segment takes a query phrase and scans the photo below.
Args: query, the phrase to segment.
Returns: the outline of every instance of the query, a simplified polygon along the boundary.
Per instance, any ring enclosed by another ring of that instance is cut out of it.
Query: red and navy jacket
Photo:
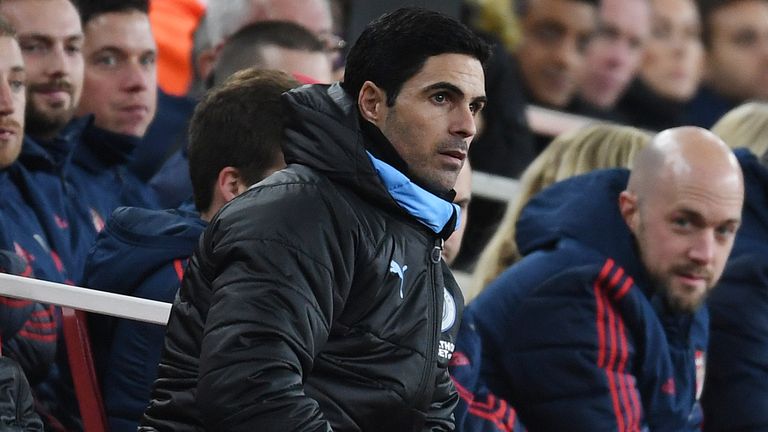
[[[171,303],[176,296],[187,260],[192,254],[204,229],[207,225],[188,204],[177,210],[152,210],[130,207],[119,207],[109,219],[105,228],[99,235],[86,264],[84,283],[91,288]],[[89,321],[99,376],[111,432],[137,431],[139,421],[150,399],[151,386],[156,378],[166,327],[141,322],[93,315]]]
[[[69,279],[77,285],[80,281],[84,262],[96,234],[88,209],[80,200],[79,194],[68,177],[71,166],[72,153],[80,141],[84,128],[89,124],[90,118],[72,120],[56,138],[44,142],[25,135],[21,153],[18,162],[24,168],[21,172],[22,179],[17,182],[29,205],[34,211],[47,236],[52,249],[56,251],[68,272]]]
[[[655,292],[636,252],[634,240],[619,212],[618,197],[628,181],[628,170],[599,171],[555,184],[532,199],[523,212],[517,226],[517,242],[525,258],[502,274],[467,308],[468,324],[473,324],[482,347],[480,358],[470,366],[479,369],[478,380],[466,389],[477,394],[472,401],[493,397],[500,409],[502,400],[513,405],[521,422],[531,430],[612,431],[693,431],[701,428],[702,414],[698,401],[703,381],[708,332],[708,315],[705,307],[693,314],[669,312],[660,294]],[[461,430],[475,430],[474,422],[488,422],[488,416],[471,415],[472,404],[465,404],[469,412]],[[474,342],[459,338],[456,351],[463,353]]]
[[[709,366],[702,402],[705,414],[704,431],[768,430],[768,348],[768,168],[762,166],[756,157],[745,149],[735,152],[743,170],[745,185],[745,198],[742,221],[728,264],[719,284],[713,292],[708,302],[711,315],[711,336],[708,360]]]
[[[69,277],[66,269],[33,208],[28,203],[28,196],[23,192],[33,186],[25,183],[24,168],[15,163],[0,172],[0,248],[14,253],[21,260],[22,268],[6,269],[14,274],[61,283],[69,283]],[[55,360],[57,341],[57,322],[55,309],[51,306],[18,299],[0,298],[0,312],[3,316],[1,333],[3,353],[17,360],[22,367],[31,383],[35,384],[45,377],[49,368]]]

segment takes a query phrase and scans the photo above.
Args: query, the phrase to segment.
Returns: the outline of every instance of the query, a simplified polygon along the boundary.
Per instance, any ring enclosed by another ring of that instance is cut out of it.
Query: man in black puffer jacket
[[[458,208],[451,203],[453,187],[475,132],[475,117],[485,103],[483,64],[489,56],[487,45],[459,23],[435,12],[409,8],[385,15],[369,25],[350,52],[343,85],[306,86],[283,95],[288,111],[283,149],[288,167],[264,180],[223,208],[210,224],[188,266],[171,315],[152,400],[140,431],[453,431],[453,410],[458,400],[447,370],[464,301],[441,256],[442,244],[458,224]]]

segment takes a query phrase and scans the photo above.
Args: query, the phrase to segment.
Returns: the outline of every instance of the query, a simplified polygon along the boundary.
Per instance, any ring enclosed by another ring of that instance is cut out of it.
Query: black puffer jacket
[[[263,181],[225,207],[211,223],[189,265],[172,312],[152,401],[140,430],[181,431],[432,431],[453,430],[452,411],[458,399],[445,367],[452,353],[463,301],[459,289],[439,255],[443,237],[450,234],[457,218],[455,206],[409,182],[403,175],[368,155],[363,141],[370,138],[360,130],[356,108],[338,85],[305,87],[284,95],[291,112],[284,147],[288,168]]]

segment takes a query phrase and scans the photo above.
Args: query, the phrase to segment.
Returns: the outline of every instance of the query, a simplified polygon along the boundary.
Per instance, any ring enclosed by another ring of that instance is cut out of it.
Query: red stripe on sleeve
[[[622,286],[619,291],[618,290],[614,296],[614,300],[618,301],[622,299],[627,293],[631,287],[634,283],[633,279],[631,277],[627,277],[627,278]]]
[[[515,412],[504,400],[496,398],[493,394],[488,394],[486,402],[475,400],[475,395],[452,378],[454,384],[460,397],[467,403],[469,413],[475,416],[493,423],[499,430],[507,432],[512,432],[514,426]],[[509,417],[505,423],[504,419],[505,417]]]
[[[58,339],[56,333],[44,334],[39,334],[30,332],[24,329],[23,329],[18,332],[18,335],[28,339],[40,341],[45,342],[54,342]]]
[[[621,350],[621,356],[617,370],[621,394],[622,409],[626,413],[627,421],[627,430],[632,431],[636,429],[635,424],[637,422],[634,416],[634,409],[632,408],[629,393],[635,390],[633,389],[629,389],[629,384],[627,378],[624,372],[628,356],[628,343],[625,332],[625,328],[623,323],[619,318],[618,325],[618,332]]]
[[[28,300],[17,299],[5,297],[0,297],[0,304],[10,307],[15,308],[21,308],[26,307],[32,304],[32,302]]]
[[[183,260],[179,259],[175,259],[173,262],[174,268],[178,277],[179,281],[183,281],[184,271],[184,265]]]
[[[616,319],[614,311],[607,298],[603,297],[606,304],[606,314],[608,318],[608,326],[610,337],[610,354],[608,363],[605,368],[615,416],[617,421],[617,425],[618,431],[625,431],[624,417],[620,406],[619,397],[619,392],[613,370],[616,364],[617,350],[617,338]],[[606,295],[602,291],[601,296]]]
[[[606,344],[604,326],[604,310],[603,297],[600,290],[601,285],[613,266],[613,260],[608,259],[604,265],[594,285],[595,296],[596,300],[596,327],[598,335],[598,358],[597,362],[598,366],[602,368],[605,362],[605,352]]]

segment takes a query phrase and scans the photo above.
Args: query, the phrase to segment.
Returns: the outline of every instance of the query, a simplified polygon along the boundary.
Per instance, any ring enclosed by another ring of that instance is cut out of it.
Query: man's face
[[[470,143],[476,132],[476,116],[485,104],[484,72],[481,63],[473,57],[461,54],[441,54],[428,58],[420,71],[405,82],[393,105],[387,106],[385,96],[376,106],[378,113],[374,122],[408,165],[410,175],[412,180],[431,191],[441,193],[452,189],[466,158]]]
[[[279,0],[275,1],[271,1],[269,7],[269,19],[276,20],[281,20],[294,22],[306,28],[312,32],[319,35],[332,31],[332,18],[330,9],[326,0]]]
[[[630,226],[636,238],[642,261],[659,291],[664,294],[668,305],[675,311],[694,312],[702,303],[721,275],[732,247],[741,216],[743,189],[733,176],[726,179],[701,171],[660,179],[654,184],[653,191],[637,201],[638,209]]]
[[[26,129],[30,135],[42,138],[53,138],[72,118],[81,94],[83,75],[83,60],[81,49],[83,38],[79,15],[72,4],[67,0],[7,0],[0,2],[0,13],[7,18],[17,31],[28,79],[26,114]]]
[[[531,102],[558,108],[565,107],[571,100],[582,81],[585,64],[586,49],[596,29],[597,18],[595,6],[576,0],[531,0],[522,19],[523,37],[517,53],[524,81],[534,100]]]
[[[5,36],[0,38],[0,169],[8,167],[17,159],[22,145],[24,129],[24,115],[26,99],[25,91],[26,77],[23,60],[19,46],[15,39]]]
[[[637,72],[642,57],[644,44],[650,32],[650,6],[647,0],[603,0],[600,7],[600,20],[599,31],[588,47],[587,54],[587,65],[581,92],[585,100],[599,107],[608,108],[613,107]]]
[[[719,93],[734,101],[739,102],[755,98],[768,100],[768,0],[743,0],[722,6],[710,15],[709,26],[711,37],[711,45],[707,53],[707,82]]]
[[[89,21],[85,27],[85,39],[83,47],[83,54],[86,62],[83,95],[78,108],[78,115],[95,114],[95,125],[110,131],[135,136],[143,136],[154,116],[156,108],[156,48],[147,15],[138,11],[126,11],[99,15]]]
[[[451,265],[459,253],[467,223],[468,213],[468,207],[471,200],[471,182],[472,173],[470,165],[465,162],[464,166],[460,172],[454,187],[455,195],[453,202],[461,208],[461,218],[460,225],[444,243],[443,256],[447,264]]]
[[[640,72],[641,79],[655,92],[663,97],[682,102],[689,100],[698,88],[702,72],[703,50],[700,20],[697,8],[693,0],[652,0],[652,29],[651,36],[646,44],[644,57]]]
[[[261,0],[262,8],[257,10],[256,14],[266,14],[261,19],[277,20],[293,22],[298,24],[310,31],[327,44],[329,49],[335,48],[339,38],[333,34],[333,19],[328,0],[272,0],[265,3]],[[254,22],[257,20],[253,19],[248,22]]]

